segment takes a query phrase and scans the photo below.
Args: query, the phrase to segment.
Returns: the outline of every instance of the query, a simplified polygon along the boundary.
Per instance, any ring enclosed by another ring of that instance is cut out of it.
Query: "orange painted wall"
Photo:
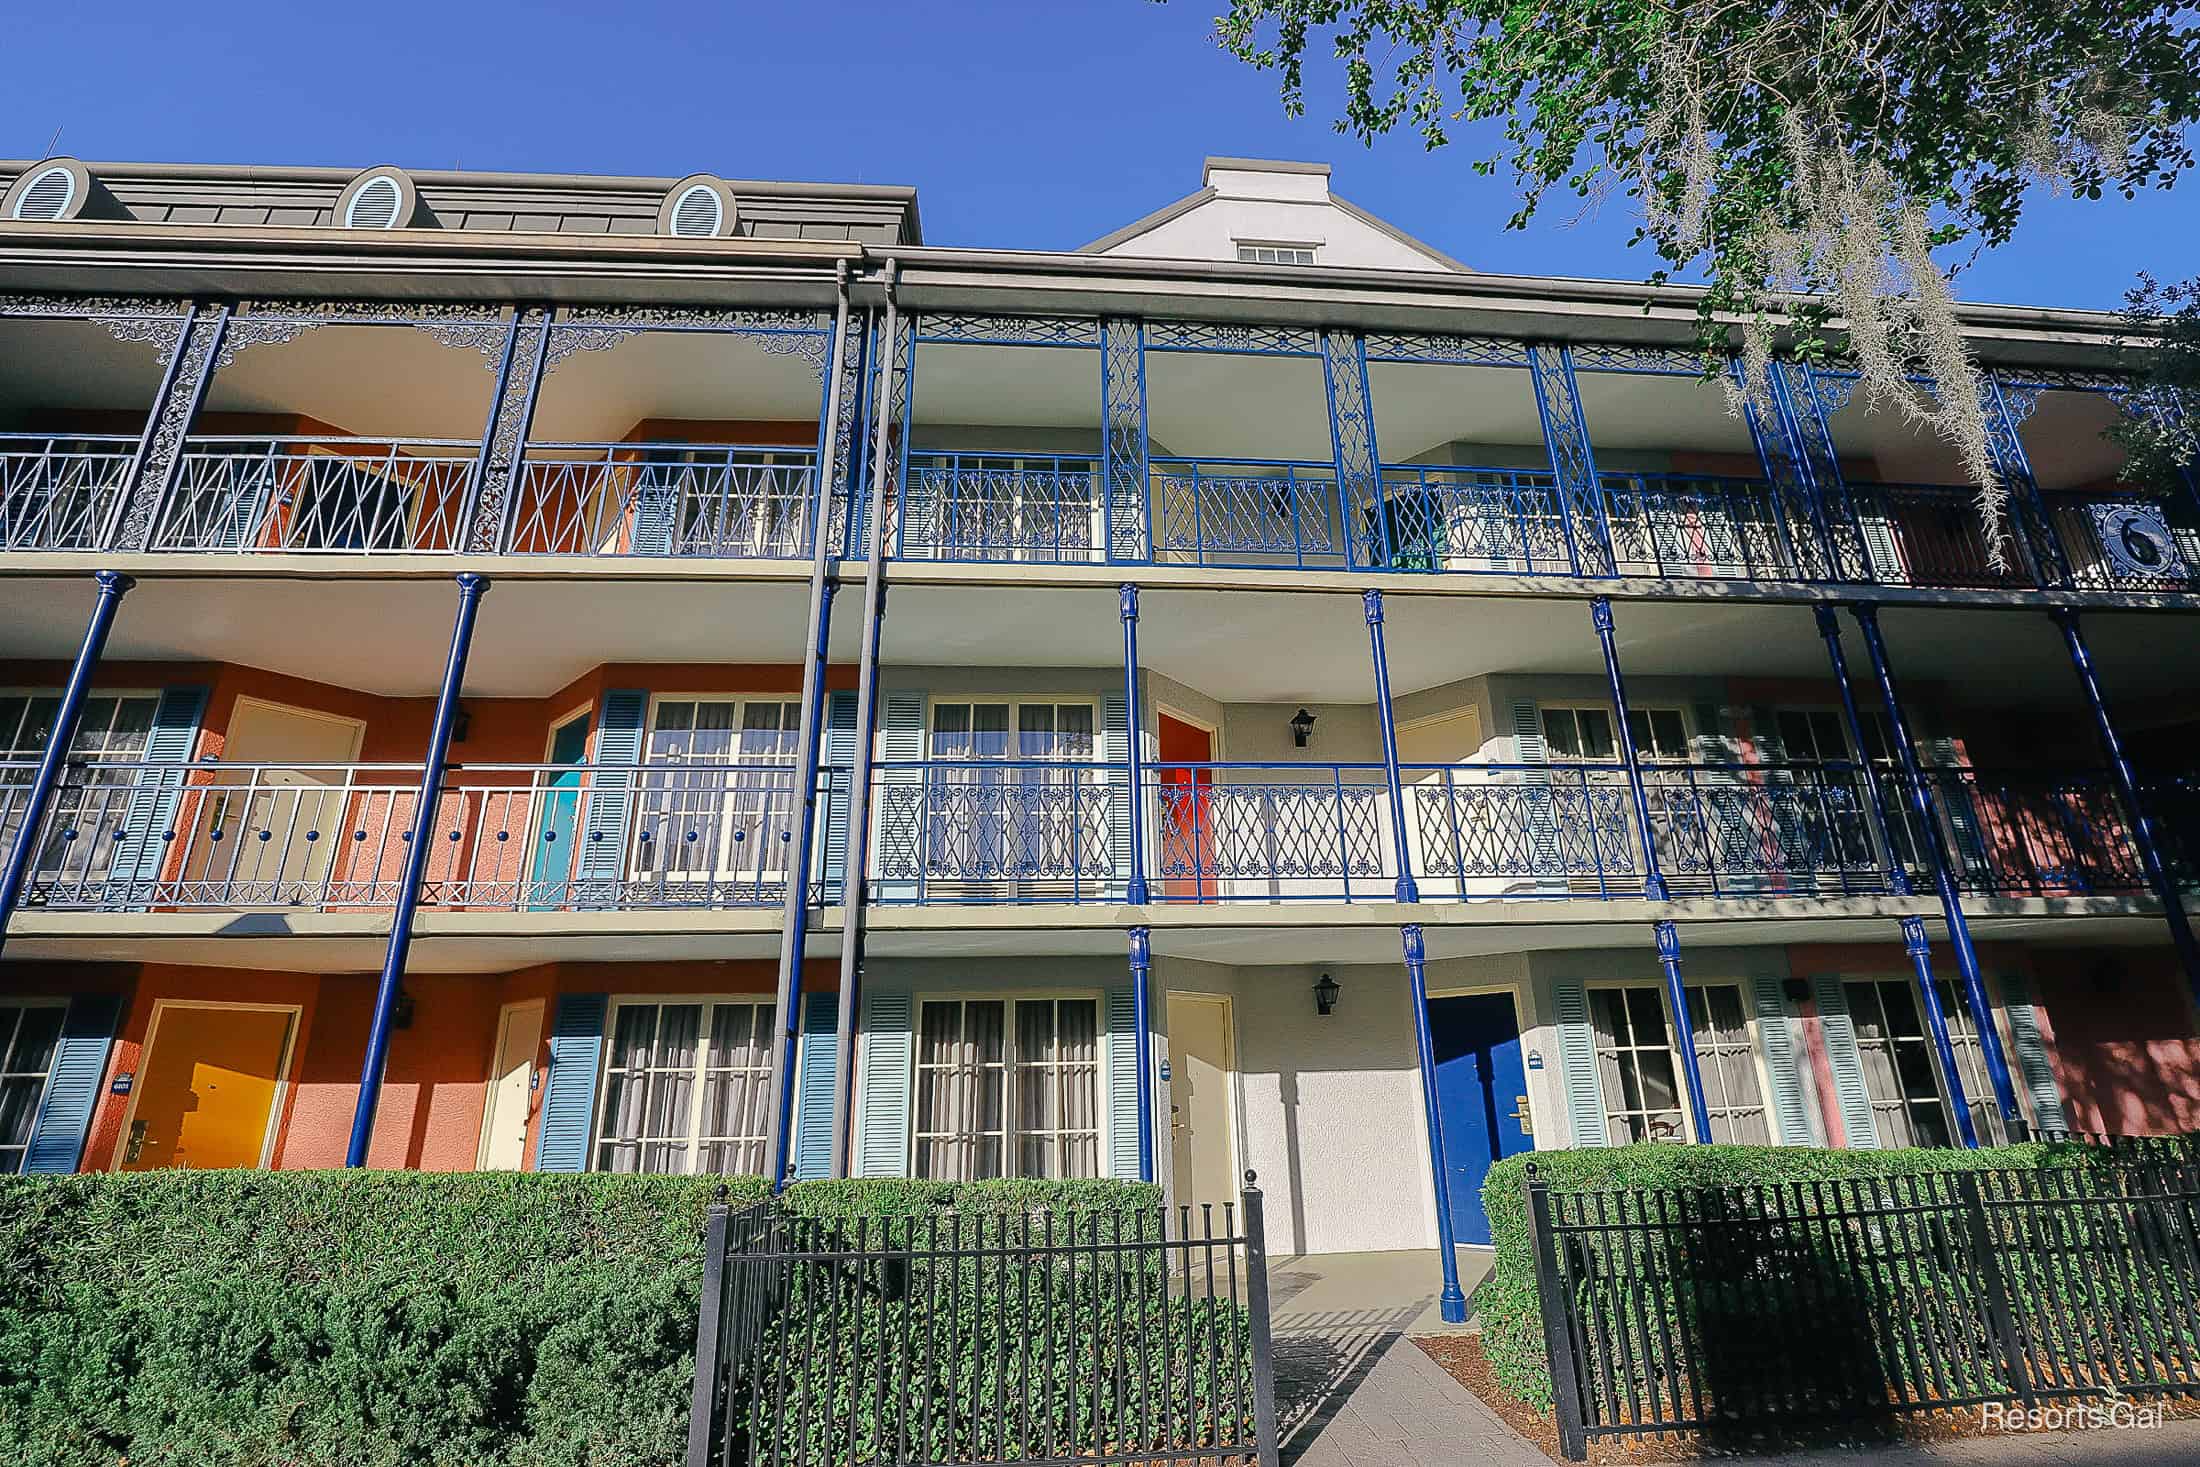
[[[404,986],[416,1003],[412,1025],[393,1032],[368,1165],[381,1169],[470,1170],[476,1161],[488,1073],[502,1004],[545,998],[545,1035],[536,1066],[547,1074],[549,1028],[558,995],[570,992],[625,994],[770,994],[777,966],[767,959],[656,964],[553,963],[506,974],[410,976]],[[278,1103],[272,1165],[285,1170],[341,1167],[347,1149],[376,981],[375,974],[301,974],[149,964],[133,972],[129,966],[32,962],[0,968],[0,990],[48,995],[86,990],[132,992],[91,1125],[84,1170],[113,1169],[124,1136],[129,1097],[110,1093],[115,1075],[142,1070],[148,1027],[161,1000],[291,1004],[300,1010],[286,1087]],[[833,991],[838,964],[819,960],[805,967],[803,991]],[[526,1156],[530,1166],[539,1137],[539,1112],[529,1116]]]
[[[2039,949],[2034,952],[2034,986],[2043,1028],[2051,1032],[2055,1073],[2073,1129],[2118,1134],[2172,1133],[2200,1129],[2200,1048],[2184,978],[2170,952],[2145,949],[2087,950]]]

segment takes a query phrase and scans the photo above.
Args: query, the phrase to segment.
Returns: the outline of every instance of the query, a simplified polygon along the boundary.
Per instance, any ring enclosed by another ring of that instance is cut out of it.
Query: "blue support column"
[[[1890,892],[1900,897],[1913,894],[1908,874],[1900,861],[1892,837],[1893,823],[1885,803],[1885,793],[1871,766],[1860,715],[1842,645],[1837,613],[1831,605],[1820,605],[1813,608],[1818,628],[1826,645],[1843,712],[1844,723],[1864,793],[1866,814],[1879,849]]]
[[[1459,1282],[1450,1201],[1450,1188],[1437,1088],[1433,1042],[1429,1018],[1423,928],[1417,923],[1400,927],[1414,1019],[1420,1084],[1424,1101],[1426,1131],[1430,1152],[1442,1284],[1439,1303],[1441,1318],[1448,1323],[1462,1323],[1466,1318],[1465,1298]]]
[[[1340,512],[1340,543],[1351,566],[1388,568],[1395,565],[1387,507],[1382,492],[1380,460],[1366,369],[1364,336],[1359,332],[1323,332],[1320,338]]]
[[[2022,1129],[2022,1116],[1989,1002],[1932,799],[1917,758],[1877,621],[1877,606],[1859,602],[1851,608],[1861,630],[1887,712],[1891,739],[1903,769],[1905,784],[1956,959],[1999,1110],[2013,1137]]]
[[[1131,905],[1145,905],[1150,899],[1146,870],[1144,833],[1145,815],[1142,750],[1142,712],[1139,694],[1139,658],[1138,647],[1139,593],[1135,584],[1124,583],[1120,588],[1120,613],[1123,632],[1126,723],[1126,764],[1127,792],[1126,832],[1128,872],[1125,899]]]
[[[486,577],[469,572],[458,575],[459,600],[451,643],[434,713],[412,828],[409,835],[385,959],[376,994],[346,1160],[349,1169],[365,1166],[384,1072],[393,1014],[402,985],[427,854],[434,834],[444,775],[479,603],[489,584]]]
[[[2145,874],[2163,909],[2174,947],[2196,1001],[2200,1001],[2200,951],[2176,881],[2160,848],[2159,833],[2112,720],[2075,609],[2054,607],[2048,614],[2061,631],[2094,719],[2097,734],[2112,775],[2132,821],[2133,836]]]
[[[2021,388],[2012,392],[1995,372],[1988,371],[1985,376],[1981,399],[1990,453],[2007,495],[2012,520],[2020,529],[2032,553],[2036,573],[2043,584],[2051,586],[2068,585],[2071,573],[2021,437],[2020,426],[2037,404],[2038,388]]]
[[[1900,919],[1906,949],[1915,973],[1920,1000],[1956,1134],[1965,1149],[1975,1149],[1980,1145],[1948,1031],[1946,1016],[1932,971],[1929,945],[1923,918],[1911,916]]]
[[[1383,597],[1379,590],[1363,591],[1364,612],[1369,629],[1376,689],[1376,708],[1384,760],[1397,872],[1395,899],[1401,903],[1415,903],[1418,899],[1417,885],[1412,874],[1411,843],[1407,835],[1405,809],[1385,645]]]
[[[134,579],[112,570],[95,573],[96,600],[36,771],[20,810],[20,820],[0,883],[0,948],[4,948],[7,929],[17,908],[32,865],[45,837],[44,822],[82,714],[82,710],[122,597],[135,585]]]
[[[1668,891],[1659,867],[1649,802],[1638,753],[1632,738],[1628,703],[1616,648],[1614,621],[1608,597],[1591,598],[1592,623],[1601,647],[1616,714],[1616,735],[1629,783],[1644,866],[1644,896],[1648,901],[1668,901]],[[1654,936],[1669,990],[1669,1001],[1676,1030],[1676,1048],[1682,1057],[1684,1080],[1699,1142],[1710,1141],[1708,1111],[1695,1050],[1693,1019],[1681,979],[1678,928],[1671,920],[1654,922]]]
[[[1670,920],[1659,920],[1654,925],[1654,937],[1667,987],[1668,1001],[1680,1031],[1677,1044],[1697,1142],[1708,1144],[1713,1140],[1698,1055],[1694,1041],[1687,993],[1681,969],[1680,947],[1676,924]]]
[[[1138,1114],[1137,1130],[1139,1179],[1150,1184],[1155,1180],[1153,1120],[1154,1106],[1150,1002],[1151,969],[1150,928],[1139,926],[1129,929],[1129,957],[1132,981],[1135,1062],[1138,1070],[1135,1091]]]
[[[1142,322],[1134,318],[1101,319],[1101,373],[1104,457],[1102,478],[1104,558],[1111,562],[1143,562],[1151,559],[1150,475],[1147,406]]]

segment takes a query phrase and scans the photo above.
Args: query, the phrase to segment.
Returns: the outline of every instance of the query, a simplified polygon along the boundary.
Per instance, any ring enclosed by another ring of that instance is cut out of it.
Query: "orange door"
[[[1161,869],[1170,875],[1162,882],[1167,901],[1207,901],[1217,894],[1214,866],[1212,815],[1212,770],[1192,767],[1213,761],[1212,734],[1163,712],[1157,714],[1160,801],[1165,828],[1161,834]]]
[[[257,1167],[262,1160],[274,1098],[295,1018],[290,1011],[172,1006],[160,1010],[137,1088],[137,1101],[121,1165],[124,1170],[182,1167],[208,1169]]]

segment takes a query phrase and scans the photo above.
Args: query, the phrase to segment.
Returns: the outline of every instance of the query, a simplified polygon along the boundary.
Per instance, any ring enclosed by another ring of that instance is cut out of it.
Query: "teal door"
[[[567,905],[568,883],[572,880],[577,853],[576,834],[583,796],[582,783],[591,717],[584,713],[557,727],[553,732],[549,763],[561,768],[545,773],[541,816],[537,831],[529,903],[535,910],[554,909]]]

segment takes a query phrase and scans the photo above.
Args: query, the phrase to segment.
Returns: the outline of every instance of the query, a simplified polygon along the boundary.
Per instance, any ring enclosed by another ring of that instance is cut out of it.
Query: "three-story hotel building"
[[[1322,166],[1211,158],[1199,191],[1074,253],[926,246],[912,189],[742,181],[103,164],[0,164],[0,916],[0,1170],[338,1166],[1155,1179],[1180,1203],[1216,1201],[1257,1170],[1285,1251],[1405,1249],[1488,1241],[1478,1183],[1500,1154],[1648,1140],[1885,1147],[2196,1127],[2195,952],[2184,910],[2200,616],[2197,482],[2127,483],[2107,427],[2156,409],[2099,313],[1967,307],[2008,517],[1989,533],[1955,454],[1829,362],[1784,361],[1742,411],[1703,373],[1688,290],[1479,273],[1337,198]]]

